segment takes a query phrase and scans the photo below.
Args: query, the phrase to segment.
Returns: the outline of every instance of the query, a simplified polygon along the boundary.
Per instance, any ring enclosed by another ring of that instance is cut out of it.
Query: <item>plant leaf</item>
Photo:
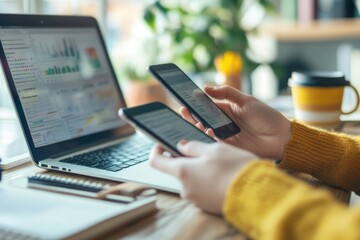
[[[168,13],[169,9],[163,5],[160,1],[156,1],[154,5],[154,7],[156,7],[159,11],[165,15]]]
[[[146,8],[144,12],[144,16],[143,17],[147,25],[151,30],[155,31],[156,27],[156,16],[153,11],[149,8]]]

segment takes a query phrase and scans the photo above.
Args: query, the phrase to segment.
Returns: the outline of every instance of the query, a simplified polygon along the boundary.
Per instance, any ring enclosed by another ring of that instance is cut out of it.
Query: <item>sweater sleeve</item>
[[[310,239],[314,240],[319,239],[360,239],[360,206],[352,209],[335,201],[325,190],[316,190],[300,181],[282,172],[271,163],[264,161],[260,161],[250,164],[244,168],[233,181],[227,190],[223,211],[225,218],[231,223],[245,233],[255,239],[275,239],[280,240],[295,239]]]
[[[285,150],[284,158],[279,165],[282,168],[290,171],[301,172],[309,174],[324,182],[347,190],[356,192],[358,195],[360,192],[360,176],[359,172],[360,166],[360,137],[352,137],[348,135],[331,132],[308,126],[292,121],[292,137],[286,147]]]

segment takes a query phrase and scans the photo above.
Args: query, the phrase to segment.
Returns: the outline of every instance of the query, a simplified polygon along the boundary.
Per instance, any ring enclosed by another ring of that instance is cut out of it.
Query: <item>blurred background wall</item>
[[[0,13],[60,14],[71,15],[90,15],[97,18],[105,38],[111,59],[120,83],[127,93],[132,83],[142,84],[151,81],[146,69],[147,65],[160,62],[175,62],[192,76],[201,84],[216,84],[216,70],[214,59],[226,51],[237,52],[243,60],[242,90],[253,94],[265,100],[273,98],[280,94],[287,94],[287,80],[293,70],[342,70],[355,85],[360,86],[360,75],[355,67],[360,61],[360,24],[357,7],[359,1],[347,0],[218,0],[210,1],[200,0],[196,1],[186,0],[156,0],[150,1],[135,0],[0,0]],[[4,78],[0,82],[0,106],[9,106],[9,101],[5,89]]]

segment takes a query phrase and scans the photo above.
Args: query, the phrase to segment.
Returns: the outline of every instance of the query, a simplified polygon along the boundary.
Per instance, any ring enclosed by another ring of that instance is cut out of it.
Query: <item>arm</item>
[[[358,227],[360,224],[360,207],[350,209],[345,206],[338,203],[326,192],[321,190],[315,190],[302,182],[291,177],[280,171],[271,163],[263,161],[258,161],[249,164],[234,178],[227,191],[223,208],[224,215],[227,220],[247,234],[256,239],[275,239],[279,240],[296,239],[360,239],[360,232]]]
[[[285,149],[284,157],[279,166],[284,169],[291,171],[307,173],[325,182],[347,190],[354,191],[358,194],[360,193],[360,176],[359,172],[360,166],[360,139],[343,134],[333,133],[319,129],[300,124],[296,122],[292,122],[292,136]]]
[[[256,156],[251,153],[226,144],[220,143],[207,144],[198,142],[180,143],[177,148],[187,157],[173,158],[162,155],[162,149],[158,146],[154,148],[150,157],[152,166],[177,177],[183,186],[181,196],[193,202],[197,206],[208,212],[219,214],[223,213],[226,219],[242,231],[255,239],[275,239],[279,240],[298,239],[360,239],[360,232],[357,228],[360,224],[360,208],[348,209],[345,205],[335,202],[327,192],[320,190],[316,190],[284,173],[270,161],[256,161]]]
[[[345,164],[349,164],[351,152],[347,144],[352,144],[353,151],[358,155],[359,149],[356,139],[319,130],[304,126],[295,122],[291,123],[283,116],[250,96],[246,96],[227,87],[206,91],[213,97],[219,99],[228,99],[229,103],[219,104],[231,116],[244,131],[226,142],[234,146],[221,143],[207,144],[196,142],[191,142],[184,144],[179,144],[178,149],[185,157],[173,159],[162,155],[162,149],[158,147],[154,148],[150,158],[152,166],[177,177],[183,185],[182,196],[206,211],[218,214],[222,212],[227,220],[252,237],[258,239],[360,239],[358,228],[360,224],[360,208],[349,209],[345,206],[335,202],[326,192],[314,189],[280,171],[273,163],[265,161],[256,161],[257,156],[242,149],[248,149],[263,158],[283,159],[280,166],[289,170],[306,172],[312,174],[318,178],[348,189],[356,189],[356,177],[354,173],[358,168],[351,169]],[[342,158],[341,167],[347,171],[351,171],[350,181],[355,181],[353,188],[346,186],[339,177],[348,177],[344,173],[338,174],[336,167],[341,165],[333,163]],[[324,165],[318,166],[316,155],[328,160],[327,154],[336,154],[337,150],[331,148],[337,146],[344,149],[329,161],[318,160]],[[183,109],[182,115],[191,122],[197,124],[189,113]],[[323,144],[327,147],[323,154],[318,155]],[[330,175],[326,172],[330,170],[334,171]],[[293,155],[297,160],[291,162]],[[306,140],[304,145],[302,138]],[[305,160],[300,156],[306,156]]]
[[[218,103],[219,107],[223,109],[236,123],[243,130],[238,134],[224,141],[229,144],[250,151],[262,158],[281,160],[280,167],[287,170],[308,173],[322,181],[342,188],[360,193],[360,174],[357,174],[357,170],[360,169],[360,138],[354,138],[341,134],[337,134],[306,126],[295,122],[291,122],[280,113],[253,97],[242,93],[225,85],[224,87],[212,88],[208,87],[204,90],[212,97],[219,100],[227,100]],[[197,122],[184,107],[180,111],[183,117],[203,130],[202,124]],[[214,134],[210,130],[205,131],[211,136]]]

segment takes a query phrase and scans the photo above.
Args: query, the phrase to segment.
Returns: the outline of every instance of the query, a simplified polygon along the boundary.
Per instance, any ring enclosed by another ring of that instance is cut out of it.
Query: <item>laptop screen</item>
[[[43,26],[23,26],[19,25],[5,26],[0,26],[0,52],[4,68],[18,111],[21,110],[22,124],[26,126],[33,148],[38,149],[50,146],[58,146],[58,143],[65,143],[77,139],[82,141],[72,142],[71,146],[78,147],[95,139],[99,140],[94,134],[120,128],[128,125],[118,118],[118,109],[124,106],[124,101],[99,32],[97,25],[88,19],[89,24],[83,24],[77,27],[75,21],[71,26],[61,25],[62,18],[68,18],[59,16],[56,26],[47,25]],[[73,19],[78,17],[68,17]]]

